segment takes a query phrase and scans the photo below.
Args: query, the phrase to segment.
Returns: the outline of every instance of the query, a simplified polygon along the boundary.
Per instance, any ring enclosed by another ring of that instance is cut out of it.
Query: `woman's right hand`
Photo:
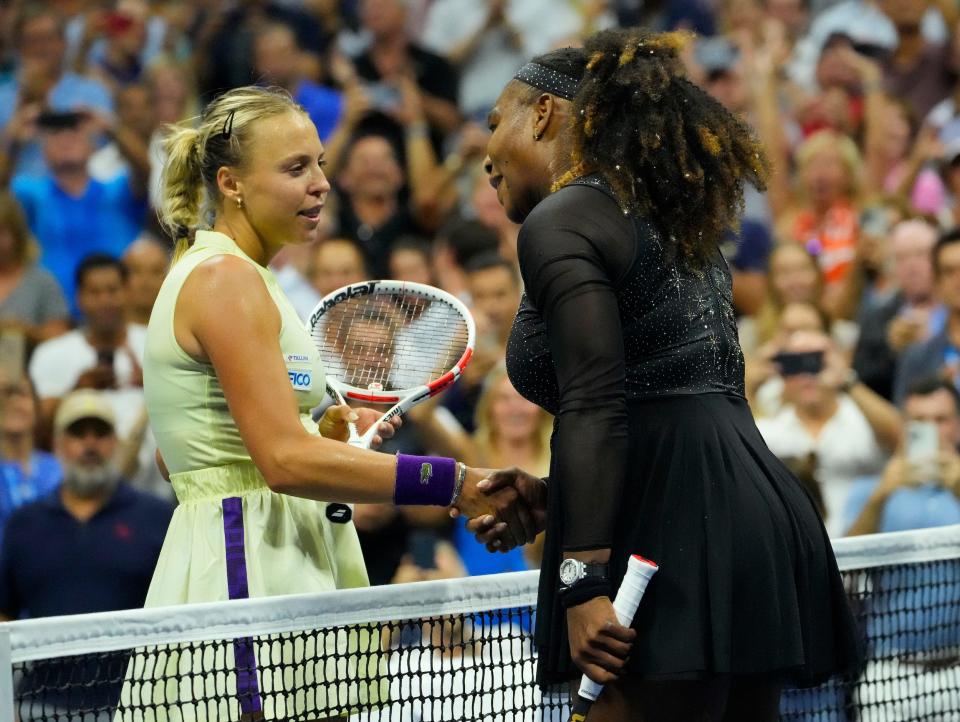
[[[359,408],[355,409],[346,404],[330,406],[324,413],[318,424],[319,431],[321,436],[344,442],[348,441],[350,437],[349,423],[355,424],[357,432],[361,436],[380,418],[380,413],[374,409]],[[391,438],[402,423],[400,416],[396,416],[388,422],[379,423],[378,429],[371,442],[371,449],[377,449],[384,440]]]
[[[492,470],[467,467],[467,474],[459,500],[453,506],[452,515],[462,514],[470,519],[483,518],[491,518],[507,526],[502,531],[502,539],[511,547],[533,542],[538,532],[537,523],[534,511],[516,488],[506,484],[490,491],[489,484],[480,485],[499,472]]]
[[[529,514],[529,520],[533,527],[533,537],[527,537],[527,542],[517,542],[515,535],[510,533],[507,522],[494,514],[468,515],[467,529],[476,536],[477,541],[485,545],[490,552],[507,552],[519,544],[532,542],[546,526],[547,487],[544,480],[515,467],[493,472],[478,484],[478,490],[487,495],[495,495],[504,489],[513,489],[519,494],[520,502]],[[454,509],[451,514],[456,516],[460,510]]]
[[[781,349],[780,343],[770,342],[758,349],[755,354],[746,359],[745,368],[745,385],[748,395],[752,395],[761,386],[780,372],[774,358]]]

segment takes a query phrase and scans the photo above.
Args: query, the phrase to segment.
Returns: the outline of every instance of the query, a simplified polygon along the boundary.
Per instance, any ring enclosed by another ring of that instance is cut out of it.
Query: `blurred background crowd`
[[[518,466],[546,476],[552,419],[513,390],[503,368],[504,347],[523,288],[515,258],[518,227],[506,218],[482,170],[488,113],[505,82],[532,56],[617,24],[696,32],[685,58],[690,76],[754,128],[768,149],[774,172],[767,192],[748,191],[742,224],[722,249],[732,270],[749,399],[766,442],[806,483],[834,537],[960,523],[960,53],[960,3],[953,0],[7,0],[0,10],[0,618],[140,607],[175,499],[154,461],[155,448],[144,409],[141,368],[146,322],[168,267],[171,242],[159,228],[155,211],[167,125],[194,118],[219,91],[250,83],[285,87],[307,111],[324,141],[332,184],[319,243],[287,249],[273,261],[278,280],[304,319],[329,290],[372,277],[436,284],[464,299],[478,320],[477,352],[462,381],[435,402],[416,408],[386,451],[447,453],[478,467]],[[538,546],[491,556],[442,510],[359,504],[353,512],[373,584],[537,568]]]

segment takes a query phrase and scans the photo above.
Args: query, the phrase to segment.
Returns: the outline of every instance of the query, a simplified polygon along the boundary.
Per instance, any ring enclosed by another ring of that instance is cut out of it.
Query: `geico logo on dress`
[[[312,374],[308,372],[301,372],[288,370],[288,375],[294,389],[303,390],[310,390],[312,385]]]

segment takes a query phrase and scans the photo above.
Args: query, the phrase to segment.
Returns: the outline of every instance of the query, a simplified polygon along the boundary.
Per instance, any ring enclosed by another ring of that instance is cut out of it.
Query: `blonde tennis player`
[[[475,486],[486,474],[445,458],[394,456],[345,445],[350,408],[335,407],[316,425],[308,414],[324,397],[324,371],[312,340],[266,265],[284,244],[313,242],[329,185],[323,171],[323,149],[309,116],[282,91],[249,87],[232,90],[212,102],[195,127],[178,127],[168,138],[160,220],[178,237],[174,264],[161,290],[150,320],[144,363],[144,386],[151,425],[180,504],[173,517],[146,601],[151,606],[323,591],[369,584],[347,502],[452,505],[470,516],[491,512],[509,518],[517,539],[532,540],[535,527],[515,495],[487,498]],[[280,662],[260,641],[236,640],[231,646],[184,655],[182,650],[159,668],[147,659],[133,662],[119,709],[149,708],[156,719],[320,719],[377,699],[378,685],[352,685],[350,699],[332,697],[339,688],[324,663],[322,642],[279,646]],[[361,412],[357,420],[362,431],[372,417]],[[390,436],[393,428],[385,424],[379,433]]]

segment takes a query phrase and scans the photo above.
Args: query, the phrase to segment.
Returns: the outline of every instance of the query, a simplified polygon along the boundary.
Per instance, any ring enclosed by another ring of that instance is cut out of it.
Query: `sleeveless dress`
[[[280,346],[305,428],[315,435],[319,431],[309,412],[325,398],[324,369],[309,333],[279,287],[271,271],[247,257],[228,235],[198,230],[194,244],[172,268],[159,293],[149,323],[143,368],[145,396],[150,422],[179,503],[169,527],[146,599],[146,607],[315,592],[369,585],[357,534],[345,506],[278,494],[269,489],[242,441],[212,364],[195,361],[177,343],[174,332],[174,311],[179,292],[191,272],[201,263],[218,255],[237,256],[255,267],[281,315]],[[168,652],[163,661],[151,654],[134,657],[123,691],[118,719],[134,719],[133,709],[146,720],[228,720],[251,714],[275,720],[321,712],[323,716],[380,699],[380,687],[355,683],[376,672],[378,642],[359,630],[329,643],[323,637],[289,640],[259,637],[180,654]],[[323,660],[349,644],[352,649],[372,649],[368,669],[354,653],[350,694],[346,693],[346,659]],[[325,669],[337,678],[324,680]],[[210,311],[229,314],[229,307]]]
[[[580,676],[569,654],[565,612],[559,600],[558,568],[564,552],[609,548],[612,582],[618,588],[630,554],[638,553],[660,564],[633,621],[638,634],[627,668],[632,675],[649,680],[698,679],[720,674],[763,675],[805,684],[857,668],[860,653],[858,635],[827,534],[807,491],[763,443],[743,394],[743,363],[733,310],[730,273],[719,251],[702,269],[683,262],[648,221],[625,215],[601,177],[591,175],[548,196],[529,214],[519,234],[518,253],[526,291],[507,346],[507,370],[517,391],[555,415],[549,483],[547,527],[536,620],[539,683],[550,686]]]

